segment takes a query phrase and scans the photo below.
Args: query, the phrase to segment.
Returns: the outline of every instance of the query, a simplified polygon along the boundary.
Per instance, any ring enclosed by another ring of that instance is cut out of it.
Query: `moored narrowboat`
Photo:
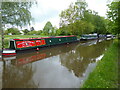
[[[49,37],[34,38],[22,39],[14,39],[10,40],[9,48],[12,49],[19,51],[20,50],[34,49],[48,46],[56,45],[60,44],[69,43],[77,41],[77,37],[73,35],[69,36],[63,36]]]
[[[98,38],[97,34],[84,34],[86,35],[82,35],[80,39],[81,41],[84,40],[93,40]]]

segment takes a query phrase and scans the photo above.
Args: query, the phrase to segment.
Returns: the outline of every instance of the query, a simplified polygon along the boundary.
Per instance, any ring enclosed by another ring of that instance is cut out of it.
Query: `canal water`
[[[91,71],[95,68],[97,64],[96,62],[100,60],[104,55],[105,50],[107,50],[107,48],[114,42],[111,40],[91,40],[93,41],[88,41],[78,42],[70,44],[62,45],[51,47],[49,49],[49,47],[42,49],[39,51],[29,51],[25,52],[24,50],[24,53],[20,52],[15,56],[11,57],[3,57],[3,59],[4,60],[0,61],[0,82],[2,86],[2,88],[80,88],[84,82],[87,78]]]

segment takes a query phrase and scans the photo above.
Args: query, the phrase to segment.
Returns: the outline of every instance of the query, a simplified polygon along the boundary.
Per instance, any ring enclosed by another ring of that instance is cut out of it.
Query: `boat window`
[[[61,39],[58,40],[61,41]]]

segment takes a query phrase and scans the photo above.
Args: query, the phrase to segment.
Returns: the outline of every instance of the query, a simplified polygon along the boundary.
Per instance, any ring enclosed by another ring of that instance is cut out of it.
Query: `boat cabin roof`
[[[92,34],[85,34],[80,36],[87,37],[96,36],[98,35]]]

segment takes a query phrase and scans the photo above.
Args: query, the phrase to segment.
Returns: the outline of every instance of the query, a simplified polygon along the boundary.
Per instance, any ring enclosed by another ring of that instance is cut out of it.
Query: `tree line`
[[[61,12],[60,17],[60,29],[62,32],[62,34],[70,35],[72,34],[79,35],[93,33],[97,33],[98,35],[101,34],[115,34],[115,35],[119,33],[120,31],[118,25],[119,27],[119,22],[120,22],[119,18],[119,14],[120,2],[113,2],[107,5],[108,7],[108,11],[106,12],[107,18],[103,17],[99,15],[98,16],[98,12],[93,11],[89,9],[87,9],[88,4],[85,2],[81,2],[77,1],[77,2],[70,4],[68,9],[65,10]]]
[[[49,21],[46,23],[43,29],[44,30],[40,30],[36,31],[32,26],[30,30],[26,29],[22,30],[18,30],[17,28],[9,28],[3,33],[7,34],[11,34],[10,33],[13,35],[20,35],[21,33],[25,35],[44,35],[48,36],[65,35],[75,35],[79,36],[83,34],[95,33],[100,34],[115,34],[115,35],[119,33],[120,31],[118,25],[120,21],[118,16],[119,16],[120,11],[119,13],[118,9],[120,8],[120,2],[113,2],[107,5],[108,7],[108,11],[106,12],[107,18],[103,17],[99,15],[98,16],[98,12],[88,9],[88,4],[84,1],[82,2],[78,0],[74,3],[71,3],[68,8],[68,9],[62,11],[59,16],[60,18],[59,28],[53,26],[51,22]],[[9,24],[18,26],[22,26],[21,27],[28,24],[28,23],[30,24],[31,19],[32,21],[31,13],[29,12],[29,8],[31,7],[33,3],[16,3],[18,2],[12,3],[7,2],[2,4],[4,6],[2,7],[3,13],[3,18],[4,24]],[[14,8],[13,10],[13,6],[15,5],[16,9]],[[6,7],[10,6],[10,8],[6,8]],[[8,12],[8,11],[12,10],[12,12]],[[25,13],[22,13],[23,12]],[[24,16],[26,17],[23,17]]]

